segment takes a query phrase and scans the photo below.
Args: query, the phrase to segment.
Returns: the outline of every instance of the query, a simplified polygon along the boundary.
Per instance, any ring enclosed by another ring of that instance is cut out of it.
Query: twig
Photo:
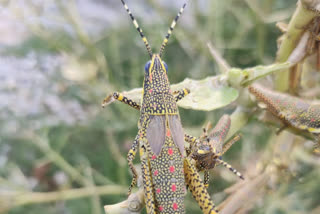
[[[230,70],[230,66],[226,61],[220,54],[213,46],[211,42],[208,42],[207,45],[212,56],[215,60],[224,74],[225,73]]]
[[[74,189],[66,190],[51,192],[45,192],[47,193],[41,192],[12,192],[4,193],[2,192],[1,196],[7,200],[11,207],[24,205],[28,204],[32,204],[45,203],[64,200],[71,200],[79,198],[87,197],[95,195],[119,195],[127,193],[127,187],[116,185],[104,185],[106,186],[89,187]]]
[[[124,201],[117,204],[112,205],[108,205],[104,206],[105,212],[107,214],[135,214],[139,213],[142,209],[144,205],[144,194],[143,187],[141,187],[138,192],[131,194],[128,199]]]
[[[31,139],[32,143],[38,147],[48,158],[50,160],[68,174],[69,176],[80,184],[86,186],[90,185],[91,182],[88,180],[65,160],[65,159],[51,148],[47,140],[30,132],[28,134]]]
[[[313,18],[317,16],[317,14],[311,8],[306,6],[306,1],[299,0],[297,8],[294,14],[289,23],[287,32],[284,36],[278,51],[277,56],[276,62],[286,62],[293,51],[299,42],[302,35],[305,30],[305,26],[307,26]],[[288,89],[288,70],[278,73],[276,77],[275,85],[277,90],[284,91]]]

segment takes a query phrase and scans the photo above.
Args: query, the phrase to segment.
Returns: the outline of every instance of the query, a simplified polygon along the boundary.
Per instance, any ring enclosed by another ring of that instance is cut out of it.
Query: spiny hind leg
[[[144,192],[146,208],[148,214],[154,214],[156,213],[155,206],[155,199],[152,187],[152,183],[151,172],[149,164],[147,151],[144,145],[143,144],[140,148],[141,165],[142,169],[142,173]]]
[[[105,97],[102,103],[102,107],[104,107],[113,102],[116,100],[117,100],[126,104],[138,110],[140,110],[140,105],[138,103],[118,92],[114,92],[114,93]]]
[[[139,141],[139,135],[137,135],[127,155],[127,159],[129,167],[131,171],[133,177],[128,192],[128,197],[131,194],[132,188],[136,185],[138,177],[138,174],[133,164],[133,161],[136,155],[136,153],[138,149],[139,144],[138,139]]]
[[[184,164],[185,180],[188,187],[194,198],[195,198],[203,212],[206,214],[217,214],[218,212],[215,207],[215,206],[210,197],[210,196],[207,191],[195,167],[191,162],[192,161],[190,157],[188,157],[184,159]]]
[[[181,100],[183,98],[190,93],[190,90],[186,88],[183,88],[183,89],[176,91],[173,92],[173,94],[175,97],[175,101],[177,102]]]

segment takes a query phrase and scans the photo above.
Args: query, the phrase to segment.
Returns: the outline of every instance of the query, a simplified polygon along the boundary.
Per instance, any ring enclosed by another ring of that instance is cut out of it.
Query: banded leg
[[[140,110],[140,105],[138,104],[134,101],[132,99],[128,98],[121,93],[117,92],[112,93],[114,94],[108,96],[104,99],[102,103],[102,107],[104,107],[113,102],[116,100],[117,100],[126,104],[138,110]]]
[[[191,162],[191,158],[188,157],[184,159],[184,165],[185,179],[186,183],[189,188],[191,193],[198,203],[200,207],[205,214],[217,214],[218,212],[215,208],[215,206],[212,201],[195,167]]]
[[[199,139],[188,134],[187,135],[186,133],[184,137],[186,142],[193,144]]]
[[[190,93],[190,90],[186,88],[184,88],[178,91],[174,91],[173,94],[175,97],[175,101],[177,102],[179,101],[183,98]]]
[[[243,180],[244,180],[244,178],[240,172],[239,172],[235,169],[229,164],[222,160],[218,159],[216,159],[216,162],[220,164],[221,164],[232,172],[236,175]]]
[[[136,155],[136,154],[139,144],[138,139],[139,141],[139,135],[137,135],[127,155],[127,159],[129,167],[131,171],[133,177],[128,192],[128,197],[131,194],[132,188],[136,185],[138,177],[138,174],[133,164],[133,161]]]
[[[152,190],[153,189],[152,184],[152,180],[149,162],[148,161],[148,155],[145,147],[142,145],[140,149],[141,164],[142,170],[143,183],[145,200],[146,208],[148,214],[154,214],[156,213],[155,206],[155,199],[154,194]]]
[[[115,92],[111,95],[107,95],[109,96],[105,97],[102,103],[102,107],[104,107],[113,102],[116,100],[117,100],[126,104],[135,109],[140,111],[141,106],[138,103],[131,99],[118,92]],[[190,90],[185,88],[181,90],[173,92],[173,94],[175,97],[176,102],[180,101],[183,98],[188,94],[190,93]]]
[[[199,140],[199,139],[190,135],[186,134],[184,134],[184,138],[185,142],[189,143],[189,147],[186,147],[186,153],[188,157],[192,152],[194,147],[198,144]]]

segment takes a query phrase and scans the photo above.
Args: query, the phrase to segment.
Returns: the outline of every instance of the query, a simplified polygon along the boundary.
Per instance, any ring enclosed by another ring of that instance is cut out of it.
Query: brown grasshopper
[[[230,140],[225,144],[224,143],[226,137],[229,131],[231,123],[231,118],[227,115],[223,115],[218,122],[212,131],[208,135],[208,131],[211,127],[210,123],[204,128],[202,136],[198,139],[190,136],[186,137],[186,141],[190,142],[191,147],[190,150],[191,156],[196,162],[196,167],[198,171],[204,171],[204,182],[206,187],[208,187],[209,181],[209,170],[214,168],[217,164],[221,164],[227,168],[239,177],[244,180],[244,177],[235,169],[230,165],[221,159],[221,156],[236,142],[240,139],[240,135],[237,135]]]
[[[313,104],[303,99],[286,94],[270,90],[257,84],[253,85],[248,87],[249,91],[256,97],[258,101],[263,102],[267,106],[267,110],[282,121],[283,121],[284,125],[278,132],[278,133],[288,126],[290,126],[300,130],[305,130],[314,135],[319,144],[320,138],[320,104]]]
[[[133,179],[129,191],[129,195],[132,188],[136,183],[137,179],[137,173],[133,165],[133,160],[139,147],[141,163],[144,192],[146,208],[148,214],[159,213],[185,213],[184,202],[185,190],[185,186],[188,186],[193,196],[197,201],[204,213],[208,213],[213,214],[217,213],[208,193],[194,165],[191,164],[191,158],[185,155],[184,140],[184,135],[176,102],[177,102],[190,92],[186,88],[178,92],[174,95],[171,91],[169,81],[167,76],[168,68],[166,64],[161,58],[163,52],[167,44],[169,38],[176,24],[184,9],[186,4],[185,3],[181,9],[169,28],[168,33],[163,42],[160,49],[159,54],[153,54],[148,42],[137,22],[125,2],[120,0],[131,18],[134,25],[138,31],[146,47],[151,60],[146,63],[144,76],[142,100],[141,104],[137,104],[136,102],[120,93],[116,92],[109,96],[103,101],[103,107],[115,100],[123,102],[136,109],[140,109],[140,118],[138,124],[138,133],[129,152],[127,157],[129,166],[133,175]]]

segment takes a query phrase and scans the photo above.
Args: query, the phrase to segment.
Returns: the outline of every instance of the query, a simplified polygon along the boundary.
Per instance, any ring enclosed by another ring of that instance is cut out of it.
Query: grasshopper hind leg
[[[205,214],[218,214],[218,212],[215,207],[215,206],[211,200],[210,196],[207,191],[195,167],[191,162],[191,158],[187,157],[184,161],[184,165],[185,179],[187,186],[195,199],[198,203],[200,207]]]
[[[146,150],[148,150],[143,146],[142,145],[140,149],[141,165],[142,173],[144,192],[146,208],[148,214],[155,214],[157,213],[155,207],[155,199],[153,191],[152,180],[150,167],[147,155],[148,154]]]
[[[139,136],[137,135],[131,147],[131,148],[128,153],[127,158],[128,164],[131,171],[133,177],[128,192],[128,197],[131,194],[132,188],[136,185],[138,177],[138,174],[133,164],[133,161],[136,155],[136,154],[139,144],[138,142]]]

